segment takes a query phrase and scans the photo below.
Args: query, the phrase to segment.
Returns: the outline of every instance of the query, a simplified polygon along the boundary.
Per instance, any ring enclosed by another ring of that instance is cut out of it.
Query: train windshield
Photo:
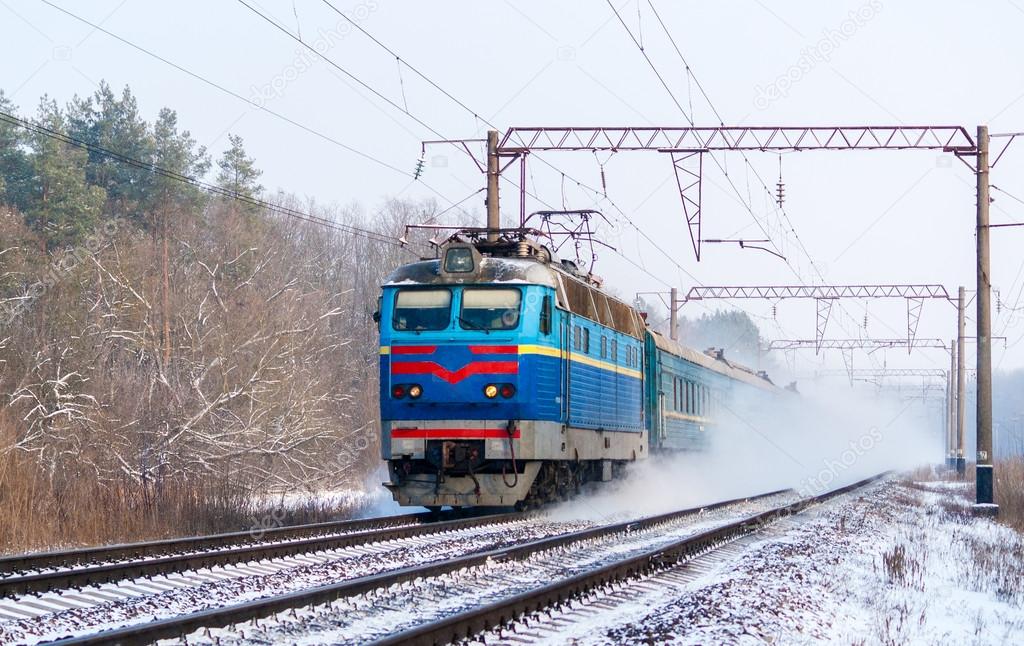
[[[472,330],[507,330],[516,328],[519,322],[521,298],[521,290],[514,288],[468,288],[463,291],[462,298],[462,309],[459,319],[462,328]]]
[[[405,331],[442,330],[448,327],[450,319],[452,294],[449,289],[400,289],[397,294],[394,309],[393,326],[395,330]]]

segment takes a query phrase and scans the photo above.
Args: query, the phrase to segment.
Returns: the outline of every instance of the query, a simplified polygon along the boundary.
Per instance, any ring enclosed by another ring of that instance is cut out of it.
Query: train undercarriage
[[[514,438],[464,439],[455,438],[425,439],[415,442],[393,439],[388,462],[390,482],[384,483],[399,504],[437,508],[444,506],[461,507],[512,507],[527,509],[568,499],[576,495],[589,484],[609,481],[618,477],[629,462],[646,457],[646,437],[640,433],[608,432],[567,428],[556,425],[552,428],[539,428],[533,423],[520,423],[517,429],[521,434]]]
[[[409,460],[397,460],[390,463],[391,482],[385,484],[401,505],[420,505],[435,511],[443,506],[462,507],[480,506],[513,507],[519,510],[532,509],[569,499],[577,495],[588,485],[618,478],[626,465],[626,461],[592,460],[575,462],[542,460],[521,461],[513,468],[511,464],[502,465],[500,472],[495,472],[495,464],[479,472],[462,472],[431,469],[429,464],[415,464]]]

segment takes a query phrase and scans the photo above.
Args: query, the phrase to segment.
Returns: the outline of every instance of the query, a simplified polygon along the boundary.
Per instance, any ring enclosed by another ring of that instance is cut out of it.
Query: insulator
[[[525,241],[520,241],[517,246],[517,255],[524,258],[530,256],[530,248],[529,244]]]
[[[772,318],[775,319],[777,315],[777,306],[773,304],[772,307]]]
[[[425,163],[425,159],[422,155],[417,161],[414,173],[414,179],[417,180],[419,179],[423,172]]]

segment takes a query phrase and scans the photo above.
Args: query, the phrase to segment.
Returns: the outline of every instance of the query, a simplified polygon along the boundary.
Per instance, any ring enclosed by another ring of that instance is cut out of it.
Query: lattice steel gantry
[[[817,304],[815,346],[816,353],[820,353],[833,302],[841,298],[873,299],[880,298],[904,298],[907,302],[908,320],[906,346],[909,354],[913,350],[924,299],[940,299],[953,302],[944,286],[936,284],[882,284],[878,285],[826,285],[814,286],[792,285],[770,286],[694,286],[689,291],[683,301],[711,299],[760,299],[771,300],[794,299],[814,299]]]
[[[766,152],[828,150],[939,150],[965,156],[976,150],[975,141],[963,126],[805,126],[789,127],[720,125],[707,127],[513,127],[506,132],[497,147],[496,156],[510,159],[509,164],[519,158],[521,179],[520,192],[521,213],[525,214],[525,164],[528,153],[547,151],[586,151],[599,152],[651,151],[669,155],[674,171],[686,221],[696,259],[701,260],[703,154],[715,151],[759,151]]]

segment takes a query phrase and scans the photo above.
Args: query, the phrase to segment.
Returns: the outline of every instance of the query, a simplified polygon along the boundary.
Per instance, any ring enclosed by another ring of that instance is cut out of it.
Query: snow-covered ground
[[[706,644],[1024,644],[1024,537],[1005,526],[971,516],[967,494],[974,494],[961,484],[919,483],[892,479],[778,523],[725,558],[712,559],[712,565],[692,563],[687,577],[671,572],[638,583],[629,594],[600,595],[564,613],[555,613],[555,623],[530,621],[531,642],[591,644],[653,643]],[[507,640],[490,638],[487,643],[518,641],[506,633]]]

